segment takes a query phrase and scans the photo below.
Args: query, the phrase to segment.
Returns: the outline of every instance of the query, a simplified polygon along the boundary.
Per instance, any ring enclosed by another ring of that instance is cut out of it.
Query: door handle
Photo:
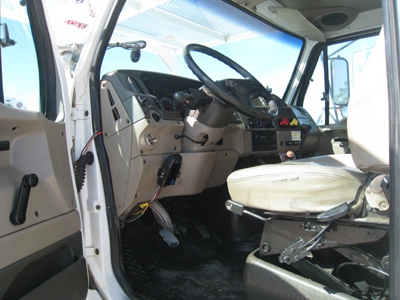
[[[29,196],[30,194],[31,188],[36,187],[39,181],[38,176],[32,173],[23,177],[17,199],[14,203],[12,211],[10,215],[10,222],[14,225],[20,225],[24,223],[26,219],[26,213],[28,205]]]

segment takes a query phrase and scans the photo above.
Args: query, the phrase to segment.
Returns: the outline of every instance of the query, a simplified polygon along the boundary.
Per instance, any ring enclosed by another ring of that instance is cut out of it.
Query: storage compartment
[[[86,262],[82,252],[82,240],[81,233],[79,232],[67,238],[25,258],[1,270],[0,275],[0,299],[6,300],[21,299],[63,299],[67,300],[84,298],[87,292],[88,285],[88,281],[86,269]]]
[[[272,299],[276,300],[283,299],[354,299],[357,299],[344,293],[338,292],[328,287],[311,280],[303,277],[289,270],[284,269],[273,264],[259,259],[255,254],[260,250],[256,250],[249,255],[246,262],[244,273],[244,287],[247,300],[259,300]]]

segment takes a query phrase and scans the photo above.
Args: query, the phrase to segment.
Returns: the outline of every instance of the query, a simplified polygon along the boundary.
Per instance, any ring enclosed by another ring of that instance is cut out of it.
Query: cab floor
[[[181,244],[175,248],[170,248],[163,240],[159,234],[160,226],[154,221],[153,214],[149,213],[133,223],[127,223],[122,230],[123,252],[125,269],[135,291],[150,299],[181,299],[206,300],[218,299],[222,300],[233,299],[240,300],[244,299],[242,275],[248,252],[235,251],[228,249],[223,249],[213,242],[212,237],[205,237],[201,233],[201,225],[188,220],[180,220],[179,225],[181,234],[176,236]]]

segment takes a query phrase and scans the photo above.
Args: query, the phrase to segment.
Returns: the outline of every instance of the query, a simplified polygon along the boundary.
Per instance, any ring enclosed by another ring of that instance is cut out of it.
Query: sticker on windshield
[[[291,131],[292,141],[300,141],[301,139],[301,132],[299,131]]]

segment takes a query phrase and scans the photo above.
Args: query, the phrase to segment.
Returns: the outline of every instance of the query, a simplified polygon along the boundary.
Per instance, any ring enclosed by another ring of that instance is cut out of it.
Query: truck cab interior
[[[62,0],[18,1],[2,0],[1,4],[0,39],[0,299],[151,299],[249,299],[400,299],[400,207],[398,203],[400,170],[400,9],[396,0]]]
[[[108,205],[113,206],[122,274],[135,295],[149,299],[387,299],[389,294],[389,148],[388,103],[385,52],[385,35],[380,1],[204,1],[159,1],[147,6],[141,0],[118,3],[99,51],[103,53],[93,77],[92,108],[100,136],[99,156],[103,161],[102,173],[111,196]]]

